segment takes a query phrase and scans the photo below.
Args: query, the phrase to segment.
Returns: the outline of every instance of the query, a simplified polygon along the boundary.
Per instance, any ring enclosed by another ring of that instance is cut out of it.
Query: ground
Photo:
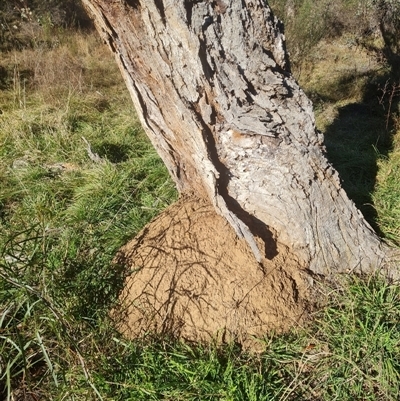
[[[122,248],[115,260],[129,267],[130,271],[122,297],[124,306],[120,312],[126,313],[126,317],[118,320],[123,322],[122,330],[132,338],[151,332],[169,334],[196,341],[209,340],[215,338],[219,340],[235,340],[245,345],[252,336],[261,337],[272,330],[281,331],[302,323],[308,312],[309,287],[308,276],[299,269],[295,258],[281,245],[270,259],[264,259],[261,265],[257,263],[246,241],[239,239],[229,224],[217,214],[209,203],[192,197],[183,197],[171,206],[145,227],[138,236]]]

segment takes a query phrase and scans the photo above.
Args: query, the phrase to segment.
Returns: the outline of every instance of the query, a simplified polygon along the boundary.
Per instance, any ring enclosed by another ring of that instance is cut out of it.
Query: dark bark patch
[[[162,20],[164,24],[166,23],[165,10],[164,3],[163,5],[163,0],[154,0],[156,6],[160,14]]]
[[[139,6],[139,1],[137,0],[125,0],[125,3],[132,8],[137,9]]]

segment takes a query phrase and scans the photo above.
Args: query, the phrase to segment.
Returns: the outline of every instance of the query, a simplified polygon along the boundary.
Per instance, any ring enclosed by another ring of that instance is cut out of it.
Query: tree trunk
[[[343,190],[337,173],[324,156],[323,137],[317,132],[311,103],[290,73],[282,27],[264,0],[83,0],[83,4],[95,22],[98,30],[115,55],[146,133],[162,158],[181,193],[193,193],[208,198],[218,212],[232,225],[238,236],[246,239],[259,262],[276,254],[277,242],[286,246],[295,254],[302,268],[323,276],[344,272],[370,273],[384,262],[386,249]],[[261,238],[267,246],[261,248],[255,237]]]

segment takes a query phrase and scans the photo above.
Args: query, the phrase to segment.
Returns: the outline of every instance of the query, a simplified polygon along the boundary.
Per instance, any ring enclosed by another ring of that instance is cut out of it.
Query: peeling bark
[[[291,75],[282,27],[264,0],[120,0],[83,0],[83,4],[95,22],[99,32],[114,53],[146,133],[162,158],[181,193],[193,193],[209,199],[219,214],[226,218],[239,236],[246,239],[258,261],[274,257],[275,249],[271,249],[271,238],[285,245],[297,256],[300,266],[318,275],[329,276],[334,273],[349,272],[368,273],[382,265],[387,250],[342,188],[339,177],[324,155],[323,136],[316,131],[312,104]],[[254,237],[261,237],[268,246],[265,250],[258,247]]]

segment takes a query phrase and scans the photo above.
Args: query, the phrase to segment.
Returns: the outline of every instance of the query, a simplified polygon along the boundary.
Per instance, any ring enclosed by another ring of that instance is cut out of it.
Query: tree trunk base
[[[217,214],[209,202],[186,196],[165,211],[144,228],[138,236],[122,248],[116,257],[116,262],[127,266],[133,273],[128,277],[121,298],[123,306],[119,312],[124,314],[117,319],[121,322],[120,329],[131,338],[139,337],[147,333],[166,334],[194,341],[203,341],[213,339],[224,341],[237,341],[245,345],[252,336],[260,337],[269,331],[281,332],[301,323],[306,319],[311,308],[309,300],[314,299],[312,294],[313,280],[307,271],[301,268],[296,258],[287,248],[276,243],[272,237],[265,254],[268,256],[259,264],[255,259],[252,251],[245,239],[239,239],[230,224]]]

